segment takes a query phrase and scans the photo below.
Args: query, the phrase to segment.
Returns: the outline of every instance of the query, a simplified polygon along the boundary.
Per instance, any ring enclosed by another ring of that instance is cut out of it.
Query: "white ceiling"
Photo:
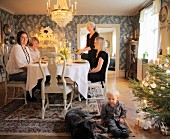
[[[134,15],[150,1],[152,0],[72,0],[71,0],[73,4],[76,1],[77,1],[77,15]],[[46,14],[47,10],[46,11],[47,4],[47,0],[0,0],[0,8],[9,12],[17,15],[34,14]],[[51,0],[51,6],[52,8],[56,1],[57,0]]]

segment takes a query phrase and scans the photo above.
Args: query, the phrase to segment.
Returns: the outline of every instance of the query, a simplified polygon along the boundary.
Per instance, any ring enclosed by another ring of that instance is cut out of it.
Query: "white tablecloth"
[[[87,98],[88,88],[88,79],[87,79],[90,66],[89,63],[74,63],[70,66],[66,66],[65,73],[65,77],[67,77],[71,78],[72,81],[76,82],[78,86],[78,90],[83,96],[83,97]],[[38,80],[42,78],[42,74],[41,72],[38,64],[30,64],[28,67],[27,72],[27,76],[26,89],[27,91],[31,91],[37,84]],[[47,64],[43,64],[46,75],[49,75],[48,69],[47,68]],[[61,75],[62,71],[62,66],[59,66],[58,69],[58,75]]]

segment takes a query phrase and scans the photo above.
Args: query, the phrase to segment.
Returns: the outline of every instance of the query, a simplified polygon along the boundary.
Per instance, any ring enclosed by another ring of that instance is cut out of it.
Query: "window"
[[[159,37],[158,39],[159,33],[159,27],[158,22],[159,24],[158,12],[157,14],[153,14],[153,5],[147,8],[142,11],[141,10],[140,21],[140,34],[139,38],[138,55],[137,72],[137,78],[138,80],[142,80],[142,61],[143,55],[146,51],[148,54],[148,61],[152,60],[156,60],[157,58],[158,53],[160,48],[159,43]]]
[[[145,8],[144,17],[144,21],[142,22],[140,22],[140,32],[139,45],[138,58],[142,58],[143,57],[143,53],[148,52],[149,56],[148,54],[148,60],[154,60],[158,57],[157,56],[159,50],[158,43],[158,14],[154,14],[154,15],[152,14],[153,10],[152,11],[153,6],[150,7],[146,9]]]

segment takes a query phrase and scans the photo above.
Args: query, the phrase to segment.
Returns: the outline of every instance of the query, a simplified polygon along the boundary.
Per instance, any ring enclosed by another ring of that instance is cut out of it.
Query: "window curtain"
[[[148,61],[155,60],[157,59],[157,57],[159,50],[160,46],[159,45],[159,21],[158,14],[160,7],[160,0],[155,0],[152,5],[144,9],[140,12],[140,16],[139,20],[140,24],[140,34],[139,39],[138,54],[137,71],[137,78],[138,80],[142,80],[142,62],[143,54],[146,52],[148,52]]]
[[[154,0],[153,3],[153,10],[152,8],[153,14],[159,14],[159,13],[161,6],[161,0]]]

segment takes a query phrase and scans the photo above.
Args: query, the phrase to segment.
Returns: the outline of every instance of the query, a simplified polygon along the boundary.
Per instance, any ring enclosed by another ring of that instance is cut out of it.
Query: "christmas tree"
[[[132,88],[132,91],[136,99],[134,99],[140,102],[140,109],[146,112],[148,112],[150,117],[152,117],[156,118],[158,122],[162,122],[162,121],[167,123],[170,124],[170,60],[170,55],[166,55],[168,56],[162,56],[154,62],[149,64],[147,69],[146,76],[143,81],[138,81],[130,79],[130,83],[131,82],[129,87]]]

